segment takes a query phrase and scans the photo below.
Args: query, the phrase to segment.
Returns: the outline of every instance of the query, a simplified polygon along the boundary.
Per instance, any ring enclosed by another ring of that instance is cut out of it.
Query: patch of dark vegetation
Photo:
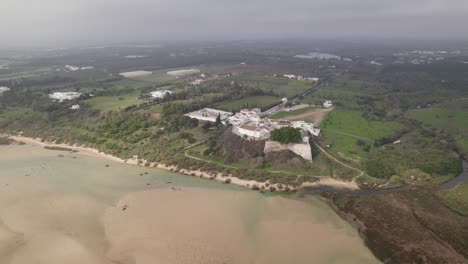
[[[299,128],[288,127],[284,127],[282,128],[276,129],[271,132],[271,140],[284,144],[294,143],[298,143],[302,141],[302,139],[301,132]]]
[[[59,151],[64,151],[76,153],[77,151],[70,148],[63,147],[53,146],[44,146],[45,149]]]
[[[301,167],[301,168],[305,167],[311,163],[307,161],[302,158],[291,151],[289,150],[282,150],[284,151],[270,152],[265,154],[265,156],[264,160],[269,163],[286,165],[294,167]]]
[[[15,141],[11,139],[6,137],[0,137],[0,145],[9,145],[13,143]]]
[[[229,127],[217,140],[217,147],[219,154],[224,155],[226,162],[236,162],[242,160],[248,160],[259,157],[263,156],[263,152],[265,145],[265,140],[247,140],[231,132],[233,131]]]
[[[367,245],[377,257],[385,263],[465,263],[468,256],[468,217],[457,214],[443,205],[434,194],[428,191],[420,190],[387,195],[371,196],[352,196],[344,194],[330,193],[322,194],[325,198],[329,200],[341,216],[353,224],[364,238]]]

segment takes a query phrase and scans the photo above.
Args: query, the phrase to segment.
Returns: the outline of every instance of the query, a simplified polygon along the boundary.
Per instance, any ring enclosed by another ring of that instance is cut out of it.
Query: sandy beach
[[[101,157],[112,161],[134,165],[144,166],[144,164],[150,164],[149,167],[151,167],[171,171],[175,171],[177,167],[158,163],[152,163],[142,159],[130,159],[126,160],[109,154],[104,153],[96,149],[81,146],[65,144],[58,144],[51,142],[44,142],[39,138],[31,138],[22,136],[4,135],[16,141],[23,142],[27,144],[37,145],[43,147],[58,147],[67,148],[87,154],[93,155],[97,155]],[[246,180],[228,175],[224,175],[220,173],[216,174],[199,170],[193,170],[181,169],[177,171],[179,173],[191,176],[196,176],[219,181],[224,183],[228,178],[231,184],[233,184],[244,187],[251,188],[255,186],[269,190],[265,182],[260,182],[252,180]],[[356,190],[360,188],[357,183],[353,181],[344,181],[327,177],[322,177],[319,181],[311,183],[306,181],[297,187],[282,185],[282,188],[278,188],[278,184],[267,184],[271,187],[275,187],[276,191],[282,192],[286,190],[285,186],[290,190],[296,190],[305,187],[328,186],[340,189]]]

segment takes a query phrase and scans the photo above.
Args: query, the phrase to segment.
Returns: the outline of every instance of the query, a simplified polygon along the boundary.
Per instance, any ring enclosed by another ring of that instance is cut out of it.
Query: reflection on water
[[[314,198],[295,200],[276,195],[264,195],[239,187],[153,169],[115,163],[87,153],[69,153],[53,151],[31,146],[0,146],[0,236],[0,263],[24,264],[35,263],[61,264],[66,263],[133,263],[137,258],[139,263],[152,263],[156,260],[172,260],[179,263],[214,263],[224,260],[228,263],[280,263],[292,258],[297,263],[377,263],[353,229],[324,204]],[[170,187],[176,187],[180,191],[173,191]]]

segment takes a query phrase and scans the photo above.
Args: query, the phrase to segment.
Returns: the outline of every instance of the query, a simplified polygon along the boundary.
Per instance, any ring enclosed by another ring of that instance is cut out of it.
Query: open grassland
[[[279,112],[271,116],[270,117],[270,118],[275,119],[284,119],[284,118],[296,116],[301,115],[308,112],[313,111],[317,108],[313,107],[306,107],[304,108],[303,108],[291,111],[285,111]]]
[[[401,125],[397,122],[371,121],[366,119],[362,116],[363,112],[357,111],[336,109],[330,112],[320,126],[325,132],[337,132],[345,135],[347,134],[365,139],[375,140],[389,135],[401,129]]]
[[[408,114],[409,117],[419,121],[433,126],[439,129],[445,130],[452,134],[456,141],[458,145],[462,148],[464,152],[468,152],[468,110],[452,108],[453,109],[435,107],[433,108],[417,109],[409,111]]]
[[[40,77],[40,76],[51,73],[53,69],[49,67],[42,67],[44,68],[39,68],[31,70],[22,71],[9,74],[0,75],[0,81],[14,80],[24,78]]]
[[[373,149],[374,140],[387,136],[401,129],[402,125],[396,122],[374,121],[368,120],[361,116],[363,112],[337,109],[330,112],[320,126],[323,132],[320,141],[327,145],[332,146],[326,150],[336,157],[344,161],[358,166],[362,165],[362,162]]]
[[[113,77],[113,75],[102,69],[89,69],[85,70],[80,70],[68,72],[62,71],[58,72],[54,72],[53,75],[71,78],[79,82],[88,82],[92,83],[93,82],[105,80]]]
[[[103,111],[110,111],[121,110],[129,106],[136,105],[146,102],[145,100],[138,99],[138,94],[131,94],[129,95],[107,96],[100,96],[85,100],[85,102],[89,104],[92,108],[97,109]]]
[[[0,124],[3,122],[11,121],[19,119],[38,114],[31,109],[25,108],[15,107],[11,107],[13,108],[9,108],[2,110],[0,110]]]
[[[236,111],[240,109],[247,108],[265,107],[279,101],[279,98],[271,96],[252,96],[245,98],[241,99],[232,101],[227,101],[215,104],[213,107],[216,108],[229,111]]]
[[[458,185],[454,188],[450,190],[444,191],[439,192],[438,196],[441,198],[442,202],[449,207],[454,210],[466,216],[468,216],[468,183],[465,182]]]
[[[240,77],[239,78],[239,82],[243,85],[248,86],[253,88],[257,88],[261,89],[266,92],[270,92],[271,91],[278,95],[282,97],[293,97],[299,94],[312,87],[315,83],[308,81],[303,81],[291,80],[281,77],[272,77],[252,75],[245,75]]]

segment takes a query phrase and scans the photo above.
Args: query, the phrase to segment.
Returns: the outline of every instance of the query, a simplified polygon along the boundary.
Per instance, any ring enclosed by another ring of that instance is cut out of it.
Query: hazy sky
[[[178,39],[184,40],[221,39],[290,38],[337,38],[354,37],[397,38],[468,38],[468,0],[283,0],[0,0],[0,30],[1,44],[42,45],[65,45],[79,42],[85,44],[128,42],[153,42]]]

